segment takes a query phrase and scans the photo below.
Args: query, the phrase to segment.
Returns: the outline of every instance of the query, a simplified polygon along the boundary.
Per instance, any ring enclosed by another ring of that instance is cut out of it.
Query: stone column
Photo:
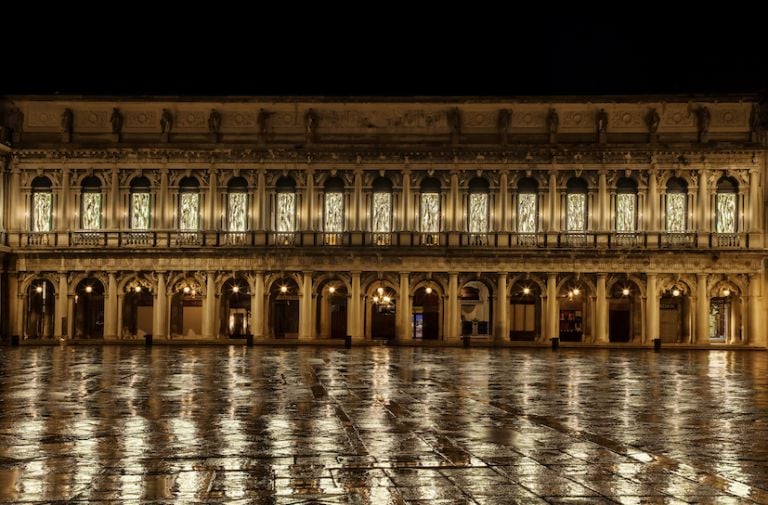
[[[658,216],[659,202],[657,184],[657,178],[655,172],[651,171],[649,177],[646,215],[647,215],[646,231],[651,231],[655,232],[659,230]]]
[[[598,179],[597,192],[597,204],[600,209],[600,217],[597,225],[598,227],[597,231],[608,231],[608,191],[607,174],[605,170],[600,170],[600,174]]]
[[[67,272],[63,271],[59,273],[59,284],[56,293],[56,302],[54,316],[54,336],[57,337],[65,336],[66,332],[66,321],[68,305],[68,289]]]
[[[559,338],[559,306],[557,294],[557,273],[549,273],[547,280],[547,332],[547,338]]]
[[[32,204],[31,200],[27,209],[22,209],[23,203],[20,182],[20,172],[16,163],[12,163],[11,168],[11,172],[9,194],[9,214],[6,218],[9,231],[20,231],[24,229],[25,225],[22,221],[26,212],[30,217],[30,226],[31,224],[32,214],[30,211]],[[14,210],[20,210],[20,212],[14,212]],[[30,231],[33,228],[29,226]]]
[[[160,189],[158,194],[157,192],[157,200],[156,204],[157,208],[157,221],[154,228],[167,229],[170,227],[169,222],[170,217],[167,207],[170,205],[171,197],[168,193],[168,188],[169,184],[168,177],[168,171],[167,167],[160,168]]]
[[[353,227],[352,231],[363,231],[365,228],[365,220],[367,215],[363,203],[363,176],[362,169],[356,169],[354,175],[354,194],[353,198],[354,202],[354,212]]]
[[[105,324],[104,337],[105,339],[116,338],[117,334],[117,285],[115,272],[108,272],[108,282],[105,312]]]
[[[313,300],[312,291],[312,271],[303,271],[302,288],[299,316],[299,339],[305,340],[312,338],[312,324],[311,319],[312,309],[311,305]]]
[[[458,341],[461,332],[460,323],[460,314],[458,294],[458,272],[449,272],[448,301],[448,326],[445,332],[445,339],[451,341]]]
[[[399,322],[397,330],[397,339],[403,341],[411,339],[411,319],[409,297],[410,297],[409,276],[409,272],[400,272],[400,277],[399,296],[397,302],[397,319]]]
[[[362,322],[363,318],[362,316],[364,307],[361,302],[361,272],[356,271],[351,272],[352,278],[350,305],[348,308],[348,325],[347,332],[353,339],[360,340],[364,339],[364,334]]]
[[[657,274],[647,274],[646,293],[646,336],[647,342],[652,342],[654,339],[659,338],[659,295],[657,291]]]
[[[507,272],[498,272],[497,287],[496,322],[496,329],[494,339],[497,342],[502,342],[509,339],[509,333],[507,319],[509,309],[509,305],[507,287]]]
[[[305,199],[303,206],[304,212],[302,217],[304,222],[299,226],[303,226],[302,230],[307,231],[313,231],[315,228],[314,224],[312,220],[314,212],[313,212],[315,203],[314,200],[315,195],[314,184],[314,170],[307,166],[306,176]]]
[[[61,187],[59,196],[58,215],[55,222],[57,223],[55,229],[60,233],[66,234],[69,229],[69,224],[67,220],[70,216],[69,207],[70,179],[70,171],[68,167],[64,166],[61,169]]]
[[[406,169],[402,171],[402,183],[401,214],[400,218],[401,222],[400,231],[412,231],[409,218],[410,218],[410,202],[411,198],[410,181],[410,170]]]
[[[207,229],[213,231],[218,230],[220,227],[217,221],[216,211],[217,209],[217,172],[215,168],[211,168],[209,171],[209,184],[208,199],[209,201],[207,206],[208,210],[207,223]]]
[[[117,310],[116,323],[117,333],[116,335],[118,339],[123,339],[125,335],[123,333],[123,309],[124,293],[118,291],[117,296]]]
[[[747,338],[744,343],[764,347],[768,344],[768,340],[766,337],[765,327],[761,319],[762,311],[762,300],[760,283],[761,279],[758,274],[750,274],[748,292],[749,292],[748,311],[748,325]]]
[[[117,166],[113,166],[111,174],[111,189],[110,210],[110,214],[108,226],[102,226],[104,228],[117,230],[121,228],[121,221],[119,218],[119,211],[120,196],[119,185],[119,171]]]
[[[203,338],[216,338],[218,332],[216,328],[216,298],[215,275],[214,271],[208,271],[206,275],[206,293],[203,311]]]
[[[456,170],[452,170],[450,177],[450,194],[449,207],[447,215],[449,221],[446,227],[447,231],[460,231],[461,226],[460,225],[461,220],[460,213],[460,206],[459,187],[458,174]]]
[[[698,273],[697,276],[695,322],[696,336],[695,341],[699,344],[704,344],[709,342],[709,300],[707,292],[707,274]]]
[[[167,309],[165,272],[157,272],[157,283],[153,308],[153,334],[154,338],[164,338],[167,333],[166,317]]]
[[[499,179],[499,190],[497,206],[497,217],[494,231],[501,232],[506,232],[510,231],[509,222],[509,214],[510,212],[508,208],[509,203],[508,186],[508,175],[506,171],[501,171]]]
[[[553,232],[559,232],[560,228],[559,198],[556,173],[553,169],[549,175],[549,204],[548,208],[549,218],[549,224],[548,231]]]
[[[257,230],[263,231],[269,229],[269,201],[266,189],[266,175],[264,170],[259,170],[257,177],[257,211],[254,224]]]
[[[260,270],[254,273],[251,303],[251,332],[256,339],[263,338],[264,336],[264,281],[263,274]]]
[[[760,174],[758,169],[750,169],[749,208],[750,218],[749,222],[750,242],[750,248],[757,248],[761,247],[762,243],[761,237],[762,233],[762,213],[763,203],[759,189],[760,183]]]
[[[596,300],[596,336],[595,341],[601,343],[605,343],[609,342],[608,313],[608,303],[606,291],[606,274],[601,273],[597,275]]]

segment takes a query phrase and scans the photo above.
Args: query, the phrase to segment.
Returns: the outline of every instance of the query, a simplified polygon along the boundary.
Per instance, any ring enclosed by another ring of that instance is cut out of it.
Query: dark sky
[[[471,95],[500,96],[566,94],[656,94],[744,93],[765,91],[768,83],[768,57],[762,47],[767,45],[747,13],[719,14],[707,21],[652,12],[642,16],[601,16],[561,13],[540,17],[504,17],[494,21],[494,12],[478,17],[461,15],[428,23],[385,15],[380,23],[315,23],[310,20],[272,22],[264,17],[247,19],[242,23],[220,22],[213,18],[206,23],[142,21],[106,26],[85,22],[60,28],[53,19],[42,31],[41,49],[24,42],[26,35],[16,36],[0,66],[0,94],[193,95]]]

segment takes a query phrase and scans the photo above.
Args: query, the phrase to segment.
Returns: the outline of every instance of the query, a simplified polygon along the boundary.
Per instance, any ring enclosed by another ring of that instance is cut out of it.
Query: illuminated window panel
[[[199,194],[195,193],[180,193],[180,200],[179,229],[186,231],[197,231],[199,228]]]
[[[327,232],[337,233],[343,231],[343,194],[338,192],[333,192],[325,194],[325,226],[324,230]]]
[[[732,193],[720,193],[716,195],[716,233],[736,233],[736,205],[737,195]]]
[[[567,231],[586,231],[586,195],[579,193],[567,194]]]
[[[82,228],[86,230],[96,230],[101,228],[101,209],[102,197],[101,193],[90,192],[82,193]]]
[[[295,232],[295,193],[277,193],[277,232]]]
[[[685,232],[686,218],[685,220],[687,202],[685,193],[668,193],[666,201],[666,228],[668,232],[677,232],[675,233]]]
[[[617,193],[616,208],[616,232],[635,232],[636,214],[636,195],[625,193]]]
[[[372,231],[375,233],[387,233],[391,231],[391,194],[384,192],[378,192],[373,194],[373,227]]]
[[[247,194],[243,192],[236,192],[228,194],[228,230],[237,232],[246,231],[246,220]]]
[[[488,195],[483,193],[469,194],[470,199],[469,228],[470,233],[488,233]]]
[[[131,215],[130,217],[131,229],[138,230],[145,230],[149,229],[150,213],[150,193],[131,193]]]
[[[537,203],[536,194],[532,193],[523,193],[518,195],[518,231],[521,233],[536,233],[536,225]]]
[[[32,227],[34,232],[50,232],[52,228],[52,194],[48,192],[41,192],[37,193],[34,193],[33,202],[33,225]]]
[[[439,226],[440,210],[439,199],[440,195],[437,193],[423,193],[421,196],[421,231],[428,233],[435,233],[439,232]]]

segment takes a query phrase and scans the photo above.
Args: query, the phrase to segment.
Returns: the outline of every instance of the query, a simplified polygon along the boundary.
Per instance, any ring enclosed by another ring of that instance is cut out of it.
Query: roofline
[[[763,94],[756,92],[742,93],[641,94],[599,95],[531,95],[509,96],[448,95],[444,96],[400,96],[352,95],[348,96],[302,95],[116,95],[66,95],[50,94],[0,95],[0,100],[21,101],[77,101],[106,102],[203,102],[254,103],[274,102],[291,103],[458,103],[571,103],[576,102],[595,103],[668,102],[710,101],[722,101],[726,102],[741,101],[751,102],[762,100]]]

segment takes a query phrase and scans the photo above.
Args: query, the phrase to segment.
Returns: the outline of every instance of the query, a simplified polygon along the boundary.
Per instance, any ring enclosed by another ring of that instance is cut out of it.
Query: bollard
[[[246,342],[247,347],[253,347],[254,343],[253,335],[249,333],[245,334]]]
[[[350,349],[352,346],[352,336],[350,335],[346,335],[344,341],[345,348]]]
[[[554,337],[549,340],[551,340],[551,344],[552,350],[557,350],[559,347],[559,337]]]
[[[654,352],[660,352],[661,348],[661,339],[659,338],[655,338],[654,340],[653,338]]]
[[[145,334],[145,345],[148,346],[152,346],[153,342],[153,335],[151,334]]]
[[[471,339],[470,336],[466,335],[465,335],[461,337],[463,342],[463,347],[466,348],[470,348]]]
[[[19,335],[12,335],[11,340],[11,344],[14,348],[15,347],[19,346],[20,342],[20,340]]]

